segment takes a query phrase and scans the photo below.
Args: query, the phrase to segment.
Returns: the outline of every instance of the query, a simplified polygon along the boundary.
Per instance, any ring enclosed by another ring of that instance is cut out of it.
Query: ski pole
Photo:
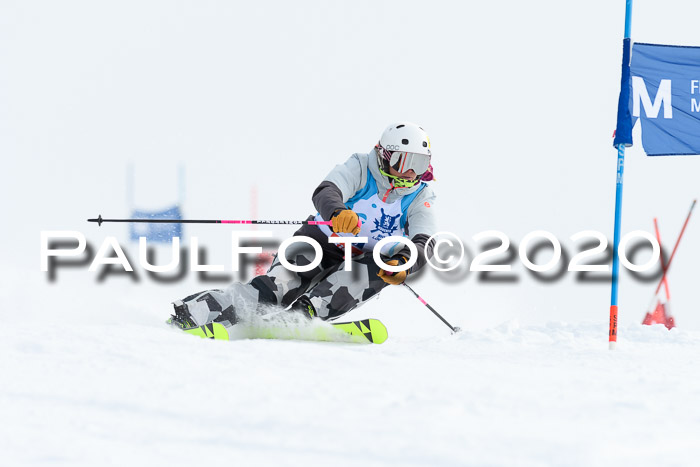
[[[191,219],[136,219],[132,218],[122,219],[103,219],[100,214],[97,218],[87,219],[88,222],[96,222],[100,227],[103,222],[141,223],[174,223],[183,224],[187,223],[194,224],[272,224],[285,225],[292,224],[296,225],[300,224],[309,225],[332,225],[332,221],[286,220],[224,220],[202,219],[193,220]],[[361,220],[358,219],[358,225],[361,225]]]
[[[458,327],[454,327],[446,320],[430,305],[421,297],[409,286],[405,282],[401,283],[412,292],[418,300],[437,316],[442,322],[450,328],[453,334],[462,330]]]

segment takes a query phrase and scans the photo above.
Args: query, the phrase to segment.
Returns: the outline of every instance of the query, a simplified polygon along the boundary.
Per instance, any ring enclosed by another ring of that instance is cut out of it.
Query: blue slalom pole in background
[[[620,238],[623,183],[625,147],[632,144],[632,121],[629,112],[629,92],[631,48],[631,29],[632,7],[633,0],[626,0],[625,27],[623,46],[623,52],[621,86],[618,108],[618,120],[614,145],[617,149],[617,165],[616,188],[615,215],[613,246],[612,278],[609,335],[609,348],[614,350],[617,340],[618,314],[619,259],[618,251]]]

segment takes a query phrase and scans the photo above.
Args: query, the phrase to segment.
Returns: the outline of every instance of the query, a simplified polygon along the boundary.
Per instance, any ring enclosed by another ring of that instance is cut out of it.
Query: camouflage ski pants
[[[294,234],[313,237],[322,247],[323,259],[319,265],[307,272],[293,272],[283,266],[276,255],[267,273],[254,278],[248,283],[235,282],[224,290],[217,289],[205,291],[188,296],[182,300],[199,325],[215,320],[225,320],[235,323],[240,314],[261,313],[269,312],[271,308],[287,308],[301,296],[306,295],[315,308],[317,316],[325,320],[334,319],[356,308],[380,292],[387,284],[377,276],[379,270],[370,253],[354,257],[352,263],[352,271],[345,271],[343,252],[336,245],[327,243],[327,238],[314,226],[305,226]],[[310,264],[314,258],[314,251],[308,244],[297,243],[286,250],[286,257],[289,263],[302,266]]]

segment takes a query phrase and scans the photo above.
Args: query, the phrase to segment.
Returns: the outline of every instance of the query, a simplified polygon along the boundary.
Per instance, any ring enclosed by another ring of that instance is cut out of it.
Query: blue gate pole
[[[609,348],[614,349],[617,341],[618,327],[618,299],[619,277],[619,256],[618,251],[620,238],[623,184],[625,144],[618,144],[617,149],[618,154],[617,161],[616,196],[615,205],[615,217],[613,247],[612,278],[610,315],[609,334]],[[623,68],[625,65],[624,60],[629,59],[631,46],[631,29],[632,7],[633,0],[626,0],[625,25],[623,59]]]

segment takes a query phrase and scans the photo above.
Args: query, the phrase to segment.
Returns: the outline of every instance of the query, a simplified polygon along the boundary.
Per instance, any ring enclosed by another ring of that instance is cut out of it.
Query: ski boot
[[[305,318],[310,319],[316,318],[317,314],[314,306],[306,295],[301,295],[291,306],[288,311],[292,312],[301,313]]]
[[[226,326],[234,325],[239,321],[233,304],[233,300],[231,295],[221,290],[214,289],[191,295],[181,300],[173,302],[175,313],[168,322],[171,324],[175,324],[182,328],[202,326],[214,322],[219,322]]]
[[[167,323],[182,329],[190,329],[198,326],[189,311],[187,305],[179,300],[172,303],[174,308],[174,313],[171,317],[167,322]]]

